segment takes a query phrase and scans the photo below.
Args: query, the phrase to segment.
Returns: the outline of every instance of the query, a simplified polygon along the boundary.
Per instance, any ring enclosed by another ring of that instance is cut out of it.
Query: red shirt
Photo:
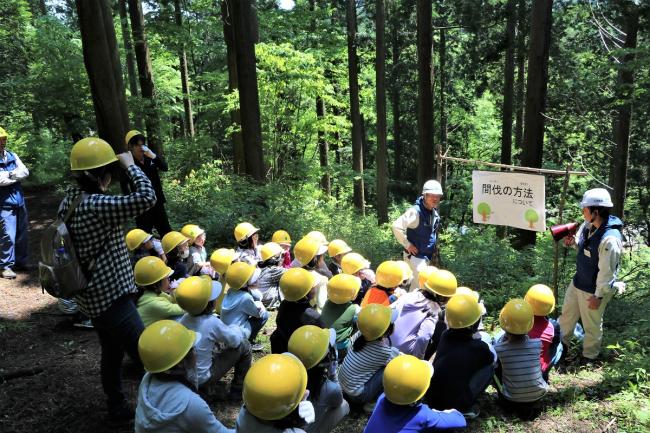
[[[546,317],[542,316],[535,316],[533,328],[528,333],[529,338],[539,338],[542,342],[542,350],[540,356],[541,369],[544,372],[548,370],[551,359],[550,346],[554,337],[554,327]]]

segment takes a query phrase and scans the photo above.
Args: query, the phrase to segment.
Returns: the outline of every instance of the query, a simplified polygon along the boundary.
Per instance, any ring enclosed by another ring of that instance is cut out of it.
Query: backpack
[[[85,291],[89,283],[89,279],[78,258],[71,235],[66,224],[73,213],[87,195],[82,193],[72,202],[63,219],[57,218],[50,226],[46,228],[41,238],[41,260],[39,264],[39,277],[43,291],[47,291],[53,297],[68,299]],[[93,259],[90,268],[94,265]]]

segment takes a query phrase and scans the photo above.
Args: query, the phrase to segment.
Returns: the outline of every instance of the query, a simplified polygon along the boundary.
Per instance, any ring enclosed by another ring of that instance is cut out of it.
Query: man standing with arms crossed
[[[409,263],[413,271],[413,278],[410,289],[412,291],[418,287],[418,275],[419,271],[430,264],[437,265],[437,238],[441,222],[437,209],[443,195],[442,187],[437,180],[429,180],[423,186],[422,195],[418,198],[413,206],[392,223],[392,228],[395,238],[404,248],[404,260]]]

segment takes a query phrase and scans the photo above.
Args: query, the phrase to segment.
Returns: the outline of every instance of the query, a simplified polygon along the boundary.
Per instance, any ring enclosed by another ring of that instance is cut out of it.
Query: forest
[[[266,242],[275,230],[284,229],[296,240],[316,229],[331,239],[342,239],[376,266],[385,260],[401,259],[402,247],[393,236],[391,225],[419,196],[426,179],[439,179],[445,192],[441,203],[440,266],[453,272],[461,283],[479,292],[487,309],[486,326],[494,331],[502,304],[540,282],[553,287],[560,301],[575,271],[575,253],[558,246],[550,233],[473,223],[472,170],[516,171],[520,166],[545,175],[546,226],[582,220],[579,198],[589,188],[606,188],[612,196],[613,214],[624,220],[624,250],[619,276],[628,290],[611,301],[605,321],[605,361],[595,371],[573,366],[553,377],[554,390],[539,419],[522,421],[503,413],[494,401],[483,402],[481,416],[469,425],[471,431],[646,431],[650,426],[650,327],[646,313],[650,297],[650,3],[639,0],[0,0],[0,126],[8,132],[7,148],[18,155],[31,172],[22,185],[40,201],[46,194],[60,199],[70,181],[69,153],[74,143],[89,135],[103,138],[119,153],[126,150],[125,134],[133,129],[143,132],[151,149],[170,166],[162,176],[168,217],[175,231],[190,222],[206,229],[208,254],[220,247],[234,247],[233,228],[242,221],[253,222]],[[70,431],[67,424],[93,408],[91,401],[62,415],[72,402],[59,405],[54,379],[44,392],[53,407],[42,413],[19,408],[27,402],[39,402],[29,387],[2,378],[0,388],[3,431],[37,431],[39,423],[55,422],[53,431]],[[44,365],[18,347],[22,333],[43,339],[38,328],[56,323],[52,317],[37,325],[27,320],[29,307],[48,309],[33,276],[25,284],[41,297],[15,315],[10,294],[0,304],[0,340],[13,348],[13,356],[0,362],[0,374],[12,370],[19,360]],[[86,360],[86,348],[67,330],[58,344]],[[356,413],[334,431],[361,432],[368,418]],[[223,423],[233,426],[237,407],[209,404]],[[58,204],[44,200],[34,212],[40,222],[53,218]],[[102,399],[96,373],[80,381]],[[82,431],[109,431],[94,421]],[[38,256],[38,239],[30,240],[31,255]],[[18,394],[26,396],[10,404],[6,398]],[[17,288],[2,282],[2,294]]]

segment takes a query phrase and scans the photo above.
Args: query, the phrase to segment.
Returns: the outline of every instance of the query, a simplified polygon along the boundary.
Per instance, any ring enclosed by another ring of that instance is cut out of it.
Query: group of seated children
[[[138,346],[146,372],[140,387],[136,415],[136,431],[330,432],[354,408],[371,414],[365,432],[428,431],[466,426],[466,420],[479,416],[478,397],[493,383],[503,407],[523,416],[531,416],[547,391],[549,371],[558,362],[561,349],[558,332],[548,317],[556,305],[552,291],[545,285],[532,286],[523,299],[511,299],[498,316],[502,331],[494,339],[483,330],[482,317],[487,313],[477,292],[458,285],[453,273],[430,266],[419,270],[416,290],[410,291],[414,273],[405,261],[385,261],[373,273],[369,262],[340,239],[328,243],[321,232],[311,232],[295,244],[291,258],[291,239],[286,231],[277,231],[270,242],[260,246],[258,229],[247,222],[235,227],[236,249],[220,248],[207,259],[204,230],[193,224],[165,235],[159,245],[146,233],[128,233],[127,246],[138,258],[133,269],[140,292],[138,308],[146,327]],[[223,426],[202,398],[207,395],[243,402],[234,431]],[[252,351],[264,349],[256,340],[269,318],[268,308],[277,308],[276,327],[270,335],[271,353],[252,363]],[[229,388],[222,380],[230,369],[235,369]]]

